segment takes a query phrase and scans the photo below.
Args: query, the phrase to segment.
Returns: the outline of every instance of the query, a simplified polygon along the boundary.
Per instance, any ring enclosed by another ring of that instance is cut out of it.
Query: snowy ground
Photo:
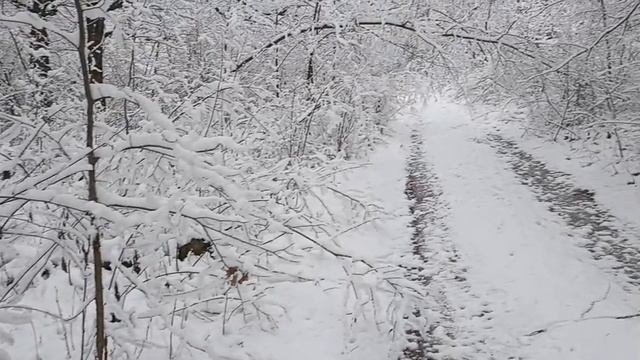
[[[606,145],[601,143],[599,148],[594,143],[580,142],[559,142],[543,141],[539,138],[521,130],[521,126],[501,126],[494,122],[494,129],[500,131],[505,137],[516,140],[521,148],[558,170],[571,174],[574,182],[580,186],[595,190],[595,199],[614,213],[617,218],[634,226],[640,226],[640,180],[638,173],[640,173],[640,165],[639,161],[620,162],[612,148],[612,144]],[[611,143],[613,139],[605,140]]]
[[[585,169],[558,160],[561,149],[549,150],[533,140],[523,141],[501,123],[473,120],[463,107],[449,104],[433,104],[405,115],[396,126],[395,135],[372,155],[369,166],[350,171],[338,180],[339,191],[372,199],[382,212],[379,219],[352,230],[335,240],[349,254],[383,265],[409,268],[409,278],[425,291],[426,297],[408,304],[407,313],[418,314],[419,319],[409,319],[409,327],[422,335],[420,343],[412,342],[404,351],[406,359],[435,359],[630,360],[640,358],[640,287],[636,280],[640,239],[639,228],[640,201],[628,200],[639,194],[618,179],[601,176],[591,183]],[[252,347],[265,349],[264,359],[397,359],[402,341],[394,341],[398,336],[415,335],[398,333],[389,338],[388,320],[355,324],[339,290],[331,290],[328,282],[291,287],[290,312],[277,331],[250,342]],[[412,346],[424,348],[417,352],[407,352]],[[417,190],[424,192],[422,197],[409,193]]]
[[[423,359],[640,360],[640,196],[637,190],[618,178],[609,178],[564,160],[563,149],[540,145],[536,140],[523,141],[501,123],[473,120],[462,106],[435,103],[406,114],[395,125],[394,134],[370,156],[369,164],[335,176],[335,189],[320,195],[328,206],[365,207],[363,222],[326,241],[326,245],[352,257],[343,260],[318,251],[313,266],[305,275],[314,281],[275,283],[267,301],[286,310],[273,313],[276,326],[260,329],[238,327],[236,331],[216,338],[215,344],[236,349],[237,359],[376,360]],[[49,328],[8,329],[15,340],[0,342],[0,359],[10,354],[12,359],[33,358],[35,344],[37,353],[50,354],[52,359],[66,358],[58,345],[42,340],[57,329],[51,323]],[[407,269],[407,277],[424,297],[396,296],[385,289],[385,278],[402,285],[401,269]],[[210,334],[220,334],[218,329],[202,328]],[[371,263],[376,271],[362,265]]]
[[[462,107],[445,104],[433,104],[415,114],[423,135],[426,160],[438,178],[446,206],[442,208],[449,235],[432,238],[435,242],[446,243],[458,250],[465,273],[465,281],[434,280],[433,288],[445,288],[449,305],[449,316],[457,333],[449,346],[443,346],[440,357],[479,359],[483,358],[564,359],[640,359],[640,292],[629,273],[619,274],[625,268],[615,256],[597,257],[584,246],[599,239],[593,240],[595,224],[571,224],[572,218],[561,212],[552,211],[555,203],[540,194],[540,185],[518,173],[518,164],[508,157],[514,154],[502,151],[489,134],[496,132],[496,124],[474,122]],[[630,253],[635,254],[640,243],[640,237],[634,225],[629,223],[629,214],[640,214],[637,203],[632,205],[637,209],[610,210],[607,203],[589,204],[606,215],[606,225],[615,230],[613,236],[624,234]],[[490,311],[480,322],[473,313],[484,306]],[[626,213],[626,218],[618,219],[619,213]],[[596,186],[596,194],[605,187]]]
[[[287,316],[279,319],[279,328],[269,334],[260,334],[250,342],[251,349],[261,354],[260,359],[289,360],[328,360],[347,359],[351,360],[396,359],[405,342],[401,321],[393,316],[401,316],[407,299],[398,299],[398,304],[393,304],[392,294],[378,288],[374,300],[365,295],[355,300],[349,281],[358,282],[367,280],[354,276],[346,282],[340,266],[333,258],[316,265],[317,282],[303,285],[294,284],[276,292],[281,295],[273,301],[285,304],[289,310]],[[383,144],[371,155],[367,164],[336,176],[334,189],[341,193],[363,201],[371,211],[366,222],[347,229],[332,240],[334,246],[355,259],[363,259],[391,276],[402,276],[400,266],[407,261],[403,258],[410,253],[409,202],[404,195],[405,167],[407,152],[408,134],[405,126],[399,124],[397,131],[387,144]],[[325,193],[323,200],[332,207],[336,193]],[[356,202],[351,202],[351,206],[362,206]],[[353,274],[359,272],[350,268]]]
[[[184,346],[172,352],[175,359],[292,360],[335,360],[396,359],[406,344],[403,316],[409,301],[418,295],[417,287],[404,277],[401,265],[412,261],[404,258],[410,253],[409,203],[404,194],[407,131],[400,125],[398,133],[371,155],[369,163],[335,175],[333,187],[318,192],[318,199],[335,213],[337,227],[345,230],[329,238],[326,234],[316,234],[326,247],[346,256],[334,256],[319,248],[310,249],[308,257],[284,270],[293,276],[283,276],[283,280],[272,284],[260,303],[265,312],[248,323],[238,316],[228,323],[190,320],[193,338],[203,339],[202,346],[211,346],[207,353]],[[0,360],[21,359],[68,359],[75,349],[65,350],[60,322],[36,311],[20,324],[8,316],[16,312],[0,308]],[[35,296],[29,295],[27,304],[37,308],[56,307],[49,299],[58,299],[58,288],[67,282],[65,272],[58,271],[40,288]],[[153,340],[158,344],[140,351],[139,359],[169,359],[170,337],[157,335]],[[243,284],[238,291],[251,295],[251,284]],[[353,224],[352,214],[360,214],[361,220]],[[79,337],[78,331],[65,336]]]

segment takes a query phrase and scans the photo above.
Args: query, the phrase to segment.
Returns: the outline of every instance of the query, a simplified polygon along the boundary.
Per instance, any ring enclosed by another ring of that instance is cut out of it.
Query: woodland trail
[[[462,108],[451,105],[434,105],[419,115],[408,166],[407,195],[412,202],[414,252],[424,265],[410,272],[413,279],[426,287],[427,298],[412,315],[424,320],[421,330],[412,329],[411,335],[419,334],[411,352],[405,352],[406,358],[447,359],[630,359],[640,359],[640,235],[634,227],[618,220],[594,199],[593,192],[573,185],[568,175],[552,169],[497,133],[494,128],[472,122]]]

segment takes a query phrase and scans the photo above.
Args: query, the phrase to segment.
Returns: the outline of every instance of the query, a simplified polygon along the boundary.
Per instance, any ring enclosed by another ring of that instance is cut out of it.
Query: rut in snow
[[[593,191],[578,187],[572,183],[568,174],[562,172],[549,169],[546,165],[518,147],[515,142],[508,140],[497,134],[490,134],[488,138],[491,146],[508,162],[522,184],[526,185],[532,189],[537,199],[549,204],[548,209],[553,213],[557,214],[572,228],[584,231],[586,242],[584,246],[596,260],[614,260],[617,264],[613,268],[618,276],[630,284],[640,287],[640,250],[638,246],[640,235],[632,229],[628,229],[606,210],[595,201]]]
[[[412,253],[417,259],[417,264],[407,269],[409,278],[424,288],[428,288],[432,279],[425,270],[425,264],[429,262],[426,254],[427,238],[427,232],[437,224],[443,224],[442,220],[437,218],[436,208],[441,208],[435,204],[438,200],[439,194],[434,191],[435,176],[430,172],[424,160],[423,143],[420,134],[414,130],[411,136],[411,149],[407,166],[407,178],[405,192],[407,198],[411,201],[410,210],[412,217],[410,224],[413,230],[411,239]],[[409,323],[411,327],[406,330],[410,344],[404,351],[404,359],[414,360],[433,359],[430,355],[438,352],[435,346],[442,345],[442,340],[435,335],[436,324],[431,324],[430,320],[424,317],[422,306],[416,305],[409,317],[413,317]],[[446,233],[446,229],[443,225],[440,232]]]
[[[411,344],[404,351],[402,358],[411,360],[440,359],[453,359],[441,350],[462,346],[472,349],[478,346],[483,340],[472,338],[456,327],[455,315],[456,309],[452,308],[448,300],[448,290],[454,287],[460,290],[459,295],[464,296],[470,295],[465,275],[466,270],[460,263],[460,255],[450,240],[446,219],[448,206],[443,198],[438,178],[425,159],[422,136],[419,131],[413,131],[411,138],[411,150],[408,161],[405,194],[411,202],[410,209],[412,219],[410,224],[413,230],[411,240],[412,252],[418,264],[408,268],[409,278],[425,289],[426,297],[423,302],[414,306],[412,314],[406,315],[410,318],[411,327],[405,331]],[[486,309],[474,316],[490,318],[490,310]]]

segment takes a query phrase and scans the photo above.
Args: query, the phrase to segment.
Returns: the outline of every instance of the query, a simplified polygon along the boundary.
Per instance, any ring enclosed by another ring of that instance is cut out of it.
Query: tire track
[[[442,195],[438,177],[425,159],[424,146],[421,133],[415,129],[411,136],[411,149],[407,164],[406,196],[411,201],[410,210],[412,217],[410,224],[413,230],[411,241],[413,258],[412,266],[406,267],[409,279],[423,287],[427,295],[421,304],[414,304],[411,314],[405,316],[410,326],[405,330],[409,344],[404,350],[402,359],[412,360],[451,359],[492,359],[487,350],[491,345],[479,329],[471,329],[463,324],[457,323],[460,318],[458,312],[468,313],[467,305],[475,310],[468,320],[475,323],[491,321],[491,312],[487,304],[478,305],[482,300],[472,295],[466,277],[466,269],[461,264],[461,257],[451,241],[447,224],[448,206]],[[450,296],[455,296],[456,304],[467,304],[454,309],[449,300]]]
[[[582,246],[587,249],[595,260],[608,262],[607,267],[610,267],[615,275],[634,287],[636,291],[640,289],[640,232],[624,225],[608,211],[597,202],[594,197],[595,193],[589,189],[581,188],[572,183],[570,175],[565,173],[548,168],[546,164],[519,148],[514,141],[508,140],[497,134],[488,135],[489,145],[493,147],[501,157],[505,159],[522,184],[526,185],[532,189],[537,199],[542,202],[548,204],[549,211],[558,215],[564,220],[569,227],[579,231],[586,241]]]

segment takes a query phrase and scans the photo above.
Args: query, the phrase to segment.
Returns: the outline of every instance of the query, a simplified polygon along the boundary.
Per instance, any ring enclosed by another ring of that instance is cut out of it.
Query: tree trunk
[[[51,69],[50,60],[49,56],[46,51],[50,44],[49,36],[47,30],[43,28],[41,29],[35,27],[31,27],[30,34],[31,38],[30,45],[32,52],[30,56],[30,63],[33,68],[36,69],[38,78],[46,78]],[[28,7],[28,11],[43,19],[55,15],[57,11],[51,7],[53,4],[53,0],[41,0],[39,1],[33,1],[30,7]]]
[[[89,53],[88,58],[90,73],[90,83],[96,83],[100,84],[104,82],[103,61],[104,46],[103,46],[105,35],[105,18],[99,18],[91,19],[87,18],[87,46]]]
[[[91,92],[91,84],[96,82],[93,76],[98,73],[96,69],[90,68],[90,64],[95,64],[95,60],[91,61],[92,56],[91,49],[100,54],[100,66],[102,61],[102,41],[95,43],[95,37],[100,31],[104,34],[104,21],[90,25],[85,23],[84,13],[80,0],[74,0],[77,15],[79,44],[78,51],[82,73],[86,104],[86,145],[88,152],[87,159],[92,168],[88,172],[88,200],[98,202],[96,174],[96,166],[98,159],[93,150],[94,144],[94,110],[95,100]],[[96,223],[95,217],[91,214],[91,221],[94,233],[90,235],[93,256],[96,320],[96,360],[108,360],[108,350],[105,326],[105,318],[104,287],[102,273],[103,262],[101,251],[100,230]],[[102,69],[98,67],[100,79],[102,81]]]

